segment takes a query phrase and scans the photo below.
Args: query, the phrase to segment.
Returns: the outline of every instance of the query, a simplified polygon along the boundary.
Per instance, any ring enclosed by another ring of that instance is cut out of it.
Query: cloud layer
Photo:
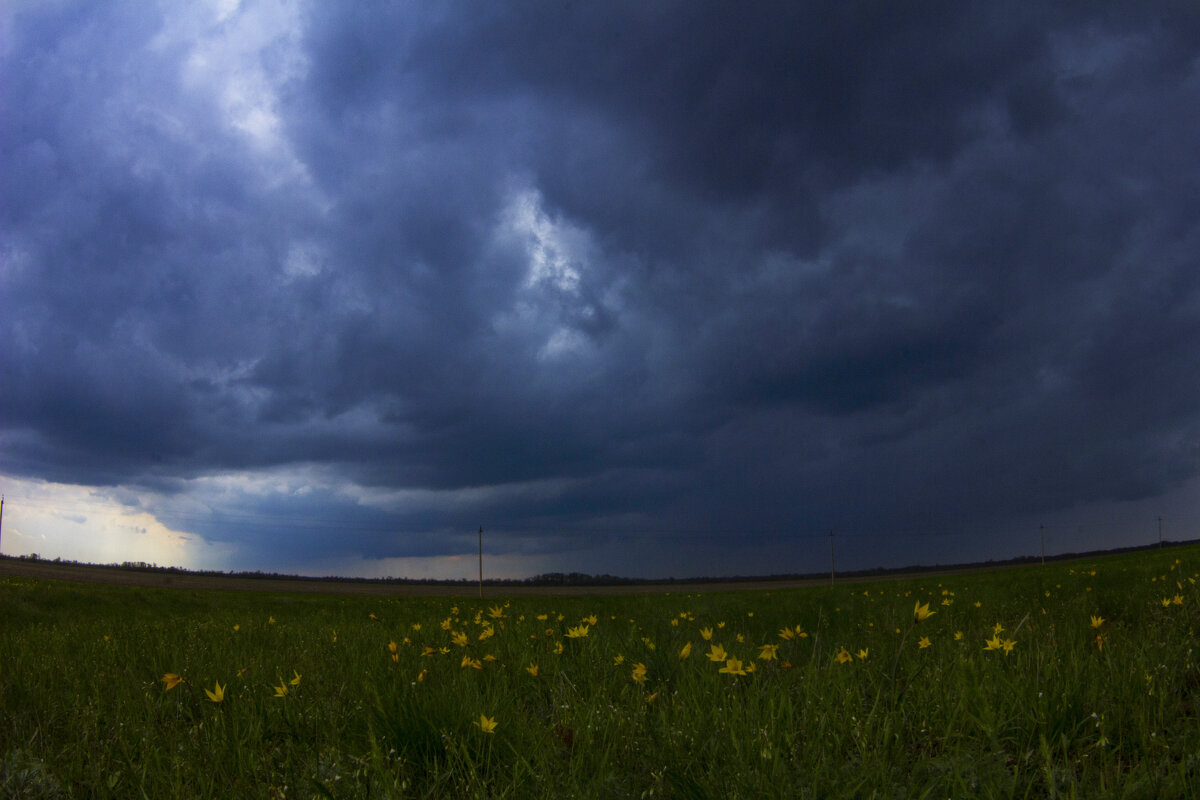
[[[501,6],[228,2],[207,4],[18,4],[4,12],[0,326],[0,474],[130,491],[171,527],[232,545],[256,565],[286,545],[309,560],[445,555],[481,523],[499,532],[495,548],[548,555],[687,539],[767,555],[780,537],[834,530],[894,543],[913,532],[972,535],[1024,517],[1102,503],[1149,500],[1185,485],[1200,469],[1200,15],[1183,5],[893,4],[547,3]],[[645,544],[629,571],[646,572],[656,550]]]

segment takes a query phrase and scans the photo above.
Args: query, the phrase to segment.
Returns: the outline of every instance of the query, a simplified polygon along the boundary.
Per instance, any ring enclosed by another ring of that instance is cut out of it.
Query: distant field
[[[109,566],[63,563],[5,558],[0,560],[0,576],[28,577],[41,579],[140,587],[287,593],[352,594],[396,596],[462,596],[465,592],[476,593],[473,586],[428,584],[383,583],[295,578],[261,578],[138,570]],[[711,584],[687,583],[655,585],[498,587],[485,585],[485,594],[511,596],[574,595],[587,594],[633,594],[661,591],[739,590],[804,586],[828,583],[828,578],[817,580],[724,582]]]
[[[338,797],[1200,797],[1200,670],[1194,650],[1200,609],[1200,547],[1189,546],[1041,566],[824,586],[709,592],[679,586],[623,595],[454,597],[385,595],[246,592],[72,583],[9,574],[0,583],[0,797]]]
[[[7,558],[0,558],[0,577],[7,576],[137,587],[287,593],[354,594],[393,596],[477,596],[474,584],[396,583],[293,577],[257,577],[134,569],[118,566]],[[485,595],[508,596],[541,596],[611,594],[637,594],[663,592],[765,590],[827,585],[830,581],[828,576],[782,580],[757,579],[711,582],[688,580],[672,583],[630,585],[500,586],[485,584]],[[910,574],[892,573],[883,576],[837,575],[837,582],[844,583],[901,579],[911,577],[958,575],[1013,568],[1013,564],[987,564],[925,569]],[[1065,560],[1088,560],[1084,557],[1068,556]]]

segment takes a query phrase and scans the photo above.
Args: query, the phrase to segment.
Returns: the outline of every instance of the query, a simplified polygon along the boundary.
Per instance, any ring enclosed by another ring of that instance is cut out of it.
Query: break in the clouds
[[[10,3],[3,13],[0,203],[0,474],[45,512],[55,486],[101,494],[114,513],[147,513],[202,565],[367,572],[470,552],[478,526],[512,574],[562,569],[650,574],[797,571],[821,566],[829,529],[844,536],[860,567],[1029,553],[1036,519],[1054,520],[1058,550],[1144,541],[1116,507],[1145,520],[1195,504],[1200,452],[1200,13],[1186,4],[890,3],[704,3],[346,4],[229,1],[202,3]],[[77,543],[108,534],[75,520]],[[1174,518],[1175,537],[1198,534]]]

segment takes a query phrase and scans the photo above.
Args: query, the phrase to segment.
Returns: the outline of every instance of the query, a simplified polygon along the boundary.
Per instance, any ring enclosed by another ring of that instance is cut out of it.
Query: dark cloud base
[[[686,534],[766,553],[776,532],[838,530],[865,538],[991,530],[1027,515],[1163,495],[1200,474],[1200,157],[1200,14],[1185,4],[941,4],[532,4],[514,8],[315,4],[240,61],[204,63],[205,50],[249,35],[256,6],[178,34],[171,8],[157,15],[120,7],[21,5],[5,12],[0,197],[0,471],[13,476],[156,491],[164,517],[206,477],[316,468],[331,486],[429,493],[421,507],[363,505],[352,493],[232,498],[206,518],[177,516],[173,524],[256,552],[294,541],[306,558],[446,554],[446,531],[509,530],[514,551],[569,552],[646,531],[665,542]],[[269,126],[233,101],[253,88]],[[286,519],[315,519],[323,535],[297,535]]]

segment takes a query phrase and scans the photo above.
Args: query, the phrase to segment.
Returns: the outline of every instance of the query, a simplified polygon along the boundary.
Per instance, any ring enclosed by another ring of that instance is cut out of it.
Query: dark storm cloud
[[[213,494],[209,521],[176,510],[178,525],[263,555],[284,535],[308,556],[444,553],[444,531],[501,528],[514,549],[567,547],[553,532],[591,537],[692,532],[751,546],[787,530],[930,531],[1097,501],[1154,497],[1200,472],[1200,227],[1200,156],[1200,15],[1183,5],[944,4],[527,4],[511,7],[316,4],[285,26],[253,3],[230,19],[194,22],[196,46],[180,47],[179,8],[23,7],[9,13],[4,51],[2,469],[8,474],[208,498],[195,477],[319,468],[321,488],[300,499],[292,490]],[[246,29],[269,32],[249,52],[235,49]],[[292,516],[318,521],[307,539]]]

